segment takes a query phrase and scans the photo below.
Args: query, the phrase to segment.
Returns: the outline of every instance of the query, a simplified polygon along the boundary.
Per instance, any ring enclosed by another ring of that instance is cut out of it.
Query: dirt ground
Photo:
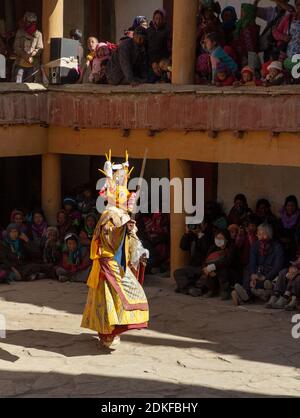
[[[235,308],[228,302],[198,299],[176,294],[172,281],[153,277],[147,281],[146,289],[151,307],[151,321],[149,330],[129,333],[123,336],[120,348],[111,354],[101,350],[94,334],[80,328],[81,317],[87,293],[86,285],[68,283],[64,284],[48,280],[32,283],[23,283],[0,287],[0,314],[6,317],[7,339],[0,339],[0,397],[96,397],[101,398],[122,397],[175,397],[179,398],[281,396],[296,397],[300,396],[300,341],[292,338],[292,313],[267,311],[262,305]]]

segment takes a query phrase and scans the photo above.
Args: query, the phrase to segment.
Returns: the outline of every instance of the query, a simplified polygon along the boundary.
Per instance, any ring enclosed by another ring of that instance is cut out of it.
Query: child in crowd
[[[91,264],[89,254],[87,248],[81,246],[79,239],[77,235],[70,233],[65,238],[65,248],[63,252],[63,256],[61,266],[56,269],[56,274],[60,282],[65,282],[69,281],[76,282],[86,282],[88,278]]]
[[[278,61],[273,61],[268,67],[268,73],[265,78],[265,86],[271,86],[280,85],[284,83],[285,79],[282,62]]]
[[[246,66],[242,69],[241,74],[241,79],[240,83],[239,81],[233,84],[237,87],[240,86],[245,86],[249,87],[256,86],[262,86],[262,81],[255,78],[255,72],[250,66]]]
[[[76,228],[72,225],[72,221],[70,218],[68,214],[65,210],[60,210],[57,215],[57,229],[59,233],[59,239],[62,244],[64,241],[64,239],[67,234],[72,232],[76,232]]]
[[[65,210],[71,221],[72,225],[73,226],[77,228],[79,227],[81,220],[81,215],[79,211],[77,209],[77,202],[72,198],[68,198],[70,197],[66,198],[65,198],[63,202],[63,209]]]
[[[44,215],[42,211],[34,211],[32,214],[32,225],[31,225],[33,241],[36,245],[39,249],[40,248],[44,245],[46,238],[46,234],[48,226]]]
[[[205,36],[205,49],[209,52],[212,70],[212,82],[214,83],[216,77],[217,65],[220,63],[224,64],[233,75],[238,71],[238,67],[234,60],[228,55],[220,45],[220,36],[216,33],[211,33]]]
[[[77,199],[78,208],[81,213],[82,217],[84,218],[93,211],[96,211],[96,201],[93,197],[92,195],[92,191],[88,185],[87,187],[85,187],[82,194],[78,196],[77,197],[76,201]]]
[[[48,227],[46,233],[46,240],[43,253],[43,260],[45,264],[51,264],[55,266],[57,266],[60,264],[62,255],[61,246],[61,244],[59,240],[59,233],[57,228],[53,227]]]
[[[94,233],[94,231],[98,221],[98,218],[95,213],[91,213],[86,216],[86,217],[84,221],[84,226],[79,235],[81,245],[84,247],[90,248]]]
[[[217,87],[222,87],[231,86],[235,83],[236,79],[229,69],[222,63],[218,63],[217,65],[215,78],[214,83]]]
[[[167,58],[162,58],[159,63],[159,67],[161,72],[161,82],[170,83],[172,82],[172,71],[171,60]]]
[[[96,47],[93,60],[92,59],[91,66],[91,72],[89,77],[89,81],[92,83],[99,83],[103,82],[103,77],[105,74],[103,70],[103,63],[107,62],[110,58],[111,57],[110,50],[108,47],[109,46],[105,43],[99,43]]]

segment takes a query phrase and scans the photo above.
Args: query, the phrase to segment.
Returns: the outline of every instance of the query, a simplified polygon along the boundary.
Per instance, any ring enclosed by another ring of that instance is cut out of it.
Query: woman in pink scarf
[[[95,56],[91,64],[91,73],[89,77],[89,81],[92,83],[97,83],[101,82],[101,80],[104,74],[104,66],[103,64],[109,60],[111,56],[111,52],[107,44],[105,43],[98,43],[96,47],[95,54]]]

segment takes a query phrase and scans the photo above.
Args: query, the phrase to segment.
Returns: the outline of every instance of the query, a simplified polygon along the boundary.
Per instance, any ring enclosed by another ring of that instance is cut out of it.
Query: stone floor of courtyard
[[[254,305],[235,308],[228,302],[222,302],[217,299],[210,300],[196,299],[175,293],[172,281],[155,277],[147,280],[146,287],[151,309],[150,330],[128,333],[122,337],[122,343],[117,352],[109,353],[100,348],[94,334],[79,327],[87,293],[86,285],[44,281],[32,283],[22,283],[0,287],[0,314],[6,317],[6,339],[0,339],[0,397],[90,397],[103,398],[160,397],[193,398],[216,397],[267,397],[271,396],[298,397],[300,393],[300,341],[292,338],[292,313],[265,310],[263,305]]]

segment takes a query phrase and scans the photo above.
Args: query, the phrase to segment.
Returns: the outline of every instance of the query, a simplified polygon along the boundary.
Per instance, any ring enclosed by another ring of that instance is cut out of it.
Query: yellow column
[[[186,213],[179,213],[181,214],[174,213],[174,189],[172,186],[171,191],[171,217],[170,221],[171,229],[171,270],[172,276],[176,269],[186,266],[189,262],[189,253],[183,252],[180,248],[180,242],[185,230]],[[182,179],[182,183],[185,178],[192,178],[191,165],[189,162],[181,160],[170,160],[170,180],[177,178]]]
[[[51,38],[62,38],[64,31],[64,0],[43,0],[43,36],[44,42],[43,63],[46,63],[50,61],[50,42]]]
[[[196,30],[197,16],[199,4],[199,0],[174,0],[173,40],[173,60],[172,67],[173,65],[172,80],[173,84],[194,84],[196,49]]]
[[[42,155],[42,206],[49,224],[52,225],[56,225],[56,218],[57,212],[61,207],[61,159],[59,154],[49,154],[51,153]]]

